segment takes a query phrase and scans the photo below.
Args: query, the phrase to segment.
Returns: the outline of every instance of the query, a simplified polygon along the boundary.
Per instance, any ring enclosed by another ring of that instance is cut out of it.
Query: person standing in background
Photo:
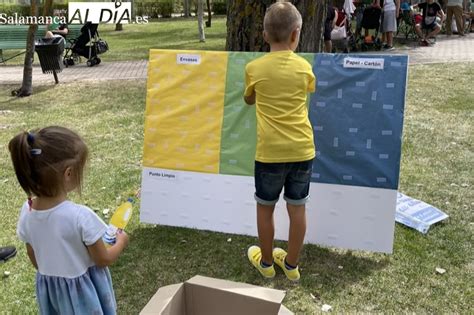
[[[446,33],[448,36],[452,35],[452,20],[454,14],[457,30],[459,36],[464,36],[463,9],[463,0],[448,0],[447,3],[447,10],[446,29]]]
[[[327,15],[326,22],[325,20],[324,37],[324,43],[325,45],[324,52],[329,53],[333,52],[332,51],[332,42],[331,33],[335,26],[338,18],[338,14],[337,12],[331,3],[328,6]]]
[[[386,40],[386,44],[381,47],[385,50],[393,50],[393,39],[394,35],[397,31],[397,20],[399,15],[400,7],[400,0],[385,0],[383,4],[383,14],[382,29],[384,36]],[[380,6],[380,0],[376,0],[376,6]]]

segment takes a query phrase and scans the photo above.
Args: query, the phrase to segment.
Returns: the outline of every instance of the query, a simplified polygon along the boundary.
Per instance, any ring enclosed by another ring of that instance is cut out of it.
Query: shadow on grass
[[[23,99],[28,100],[28,97],[20,98],[12,95],[12,92],[20,88],[21,88],[21,82],[17,84],[10,84],[3,86],[4,93],[8,94],[2,96],[6,98],[6,100],[0,101],[0,105],[2,110],[15,110],[24,104],[19,105],[19,104],[14,102],[18,100]],[[30,96],[36,95],[40,95],[44,93],[52,92],[56,88],[61,88],[61,85],[55,85],[54,82],[51,84],[33,85],[33,91]],[[35,102],[34,104],[28,103],[28,109],[41,109],[49,104]],[[55,102],[52,98],[50,102]]]
[[[246,256],[246,251],[249,246],[256,243],[257,239],[253,237],[220,233],[182,228],[161,226],[143,226],[130,233],[130,245],[117,264],[113,266],[112,273],[119,309],[125,313],[138,313],[153,295],[159,287],[187,280],[197,274],[212,277],[242,282],[279,289],[288,290],[296,286],[285,278],[281,270],[277,270],[277,275],[274,280],[268,281],[262,278],[250,265]],[[319,290],[326,292],[331,291],[340,291],[345,287],[355,283],[386,266],[388,259],[381,258],[379,262],[372,258],[359,257],[349,252],[339,253],[333,250],[310,245],[306,245],[302,253],[301,262],[302,278],[299,284],[303,289],[314,294]],[[286,247],[284,242],[276,242],[276,246]]]
[[[323,292],[336,292],[341,291],[346,287],[358,282],[383,269],[388,265],[389,261],[388,255],[380,254],[370,254],[359,251],[355,252],[347,250],[337,250],[310,245],[305,245],[304,249],[301,256],[301,268],[303,276],[301,280],[301,285],[309,290],[314,290],[314,284],[317,283],[317,289]]]

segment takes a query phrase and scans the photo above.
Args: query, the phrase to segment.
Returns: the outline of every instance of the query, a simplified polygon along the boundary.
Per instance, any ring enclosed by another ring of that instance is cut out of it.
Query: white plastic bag
[[[341,26],[335,26],[331,32],[331,40],[339,40],[344,39],[347,37],[345,25]]]

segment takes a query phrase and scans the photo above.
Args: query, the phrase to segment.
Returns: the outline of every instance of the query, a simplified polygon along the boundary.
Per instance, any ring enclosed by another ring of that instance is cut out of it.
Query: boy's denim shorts
[[[279,199],[280,194],[284,186],[284,198],[288,204],[297,205],[303,205],[309,200],[309,188],[312,171],[313,159],[301,162],[273,163],[264,163],[255,161],[255,185],[256,189],[255,198],[257,202],[262,205],[275,205]]]

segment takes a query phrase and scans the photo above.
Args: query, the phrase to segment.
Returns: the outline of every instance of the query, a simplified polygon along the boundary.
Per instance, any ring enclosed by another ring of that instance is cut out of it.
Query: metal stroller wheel
[[[96,57],[89,59],[87,62],[87,66],[91,67],[97,65],[101,62],[101,59],[97,57]]]
[[[81,61],[80,56],[76,54],[75,53],[72,57],[73,64],[75,63],[79,64]]]
[[[71,58],[65,58],[64,60],[63,58],[63,63],[66,67],[75,65],[75,63],[73,59]]]

